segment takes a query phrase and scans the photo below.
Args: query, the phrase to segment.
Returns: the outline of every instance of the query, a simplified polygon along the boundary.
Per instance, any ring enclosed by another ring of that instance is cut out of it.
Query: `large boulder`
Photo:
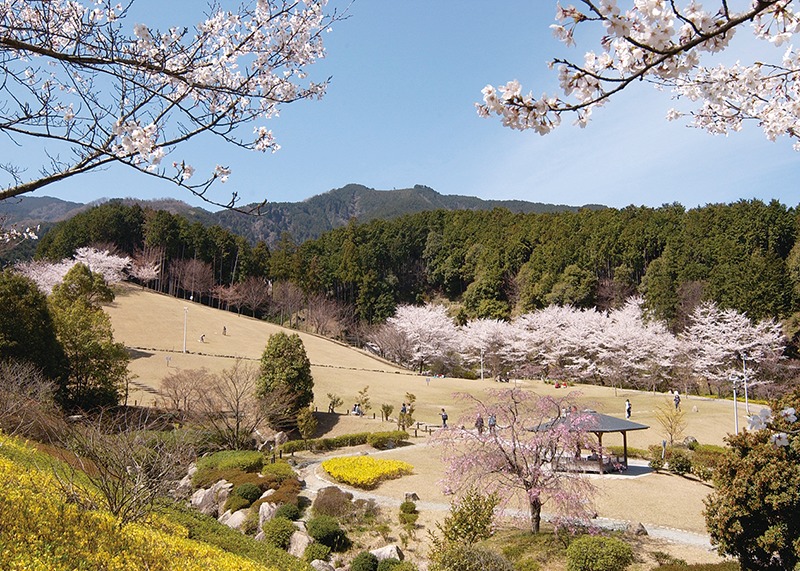
[[[329,563],[323,560],[313,560],[310,564],[312,568],[316,571],[336,571],[335,567]]]
[[[192,507],[204,514],[216,517],[220,514],[225,503],[234,485],[224,480],[220,480],[207,489],[199,489],[195,491],[190,500]]]
[[[231,514],[230,510],[226,511],[220,519],[220,522],[233,529],[241,530],[243,527],[248,516],[249,510],[245,509],[242,509],[232,513]]]
[[[372,550],[369,552],[376,556],[379,561],[386,559],[392,558],[397,559],[401,561],[404,560],[404,554],[398,546],[394,544],[391,544],[377,549]]]
[[[288,435],[284,432],[277,432],[274,436],[274,441],[276,446],[279,446],[286,443],[288,440]]]
[[[298,530],[293,533],[291,537],[289,546],[287,550],[289,554],[302,559],[306,549],[313,541],[313,540],[306,532]]]
[[[259,518],[258,529],[261,530],[264,522],[272,519],[277,511],[279,506],[277,503],[263,502],[259,507]]]

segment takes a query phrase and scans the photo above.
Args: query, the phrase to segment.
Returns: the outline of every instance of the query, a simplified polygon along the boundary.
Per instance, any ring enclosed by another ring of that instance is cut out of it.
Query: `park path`
[[[345,485],[330,478],[321,467],[321,463],[327,458],[336,456],[361,455],[363,451],[353,452],[349,454],[343,454],[339,451],[303,462],[297,469],[301,479],[305,481],[305,489],[301,493],[313,500],[320,489],[330,486],[335,486],[352,493],[354,499],[371,499],[382,507],[397,508],[404,498],[393,497],[362,490]],[[649,523],[642,523],[650,537],[674,543],[696,547],[710,551],[714,549],[707,535]],[[625,530],[631,525],[636,525],[640,522],[598,517],[591,521],[600,528],[610,530]],[[597,478],[609,477],[614,478],[641,477],[650,472],[646,462],[630,460],[631,475],[595,475],[590,477]],[[450,503],[434,502],[421,500],[415,502],[419,508],[431,512],[446,514],[450,509]],[[369,451],[370,456],[377,456],[391,451]],[[543,513],[543,520],[549,521],[548,513]],[[415,446],[428,446],[427,442],[412,445]]]

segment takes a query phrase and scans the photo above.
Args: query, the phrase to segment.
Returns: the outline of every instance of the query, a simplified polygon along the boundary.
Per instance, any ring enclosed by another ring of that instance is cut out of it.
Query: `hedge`
[[[355,446],[365,444],[370,444],[377,448],[386,447],[392,445],[396,446],[399,442],[407,441],[410,435],[405,431],[387,431],[372,433],[367,432],[343,435],[337,437],[305,440],[295,440],[287,442],[280,446],[280,450],[285,453],[292,453],[306,450],[321,451],[329,451],[344,447]]]

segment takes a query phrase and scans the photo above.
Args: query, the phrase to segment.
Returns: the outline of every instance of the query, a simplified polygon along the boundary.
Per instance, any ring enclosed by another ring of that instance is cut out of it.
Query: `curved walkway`
[[[372,499],[379,505],[386,507],[396,507],[401,500],[395,497],[385,496],[351,487],[331,479],[321,468],[321,464],[328,456],[309,460],[297,470],[300,476],[305,482],[305,489],[313,498],[321,488],[332,486],[336,486],[351,493],[355,499]],[[689,545],[710,551],[714,550],[708,535],[696,533],[649,523],[643,525],[650,537],[684,545]],[[625,530],[632,524],[637,526],[638,522],[599,517],[592,521],[597,527],[610,530]],[[622,474],[596,475],[591,477],[607,477],[618,478],[641,477],[650,472],[645,463],[632,463],[630,474]],[[434,512],[449,512],[451,504],[438,502],[416,501],[417,505],[424,510]],[[362,452],[356,452],[348,454],[336,453],[329,456],[358,455]],[[379,455],[385,451],[371,451],[369,455]],[[548,514],[544,513],[542,518],[549,522]],[[416,444],[413,446],[424,446],[427,444]]]

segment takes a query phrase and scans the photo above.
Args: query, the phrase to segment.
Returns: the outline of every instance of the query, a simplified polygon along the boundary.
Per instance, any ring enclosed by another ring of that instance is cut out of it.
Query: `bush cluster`
[[[333,551],[346,551],[350,545],[350,541],[345,532],[340,526],[337,520],[331,516],[321,515],[310,519],[307,523],[307,531],[310,536],[318,542],[329,547]]]
[[[624,571],[633,561],[633,552],[631,546],[625,542],[615,537],[585,535],[578,538],[571,543],[567,549],[567,571]]]
[[[484,571],[490,569],[494,571],[515,571],[511,562],[500,554],[488,549],[471,544],[457,543],[451,543],[445,549],[433,552],[431,559],[431,571]]]
[[[671,471],[682,476],[690,472],[692,468],[692,461],[686,451],[682,449],[676,448],[672,450],[668,460],[668,466]]]
[[[377,556],[367,551],[362,551],[350,562],[350,571],[377,571],[379,563]]]
[[[279,461],[277,462],[264,464],[260,472],[269,480],[274,480],[279,484],[286,480],[296,478],[296,474],[291,465],[284,461]]]
[[[388,432],[367,433],[369,432],[343,435],[337,437],[305,440],[295,440],[287,442],[281,446],[282,452],[287,453],[299,452],[304,450],[325,451],[329,451],[344,447],[355,446],[365,444],[370,444],[377,448],[381,445],[386,447],[390,441],[396,446],[400,442],[407,441],[409,437],[408,433],[404,431],[386,431]],[[370,442],[371,437],[374,443]]]
[[[353,497],[352,493],[346,492],[335,486],[331,486],[320,489],[312,505],[312,510],[315,515],[325,515],[337,518],[347,517],[352,512],[354,508],[352,501]]]
[[[259,499],[263,493],[260,487],[250,482],[246,482],[237,486],[233,490],[233,494],[242,498],[248,502],[248,506],[250,505]]]
[[[291,521],[295,521],[299,519],[301,515],[301,510],[297,505],[290,503],[286,504],[283,504],[279,506],[274,515],[275,518],[281,517],[287,519]]]
[[[236,469],[245,472],[258,472],[263,466],[266,460],[264,454],[258,451],[245,451],[225,450],[198,459],[197,464],[198,471],[209,469]]]
[[[354,456],[332,458],[323,462],[321,466],[329,475],[338,481],[364,489],[371,489],[377,486],[383,480],[397,478],[413,472],[413,466],[405,462],[394,460],[378,459],[368,456]]]
[[[274,517],[262,524],[262,530],[265,542],[274,547],[285,550],[289,547],[290,541],[292,536],[297,529],[291,520],[281,517]]]
[[[331,551],[330,547],[321,543],[315,542],[307,546],[304,552],[303,559],[308,562],[311,562],[315,560],[320,560],[327,561],[330,555]]]

